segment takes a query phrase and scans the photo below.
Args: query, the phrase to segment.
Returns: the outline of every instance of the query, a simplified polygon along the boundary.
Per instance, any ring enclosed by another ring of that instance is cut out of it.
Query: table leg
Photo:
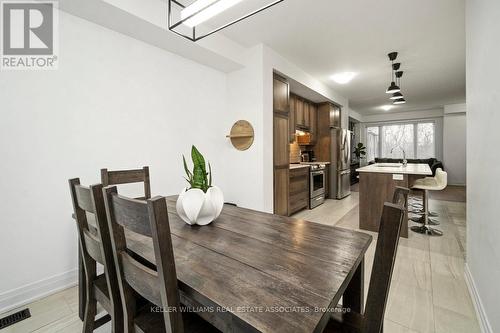
[[[353,312],[363,314],[364,298],[364,257],[356,269],[356,270],[343,295],[343,308],[349,308]]]
[[[81,253],[80,243],[78,246],[78,292],[79,298],[78,302],[79,306],[79,317],[82,321],[84,320],[86,299],[86,291],[85,287],[86,283],[86,280],[83,261],[81,254]]]

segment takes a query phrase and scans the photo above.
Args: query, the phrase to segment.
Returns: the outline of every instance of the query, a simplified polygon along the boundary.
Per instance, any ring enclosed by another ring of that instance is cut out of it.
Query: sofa
[[[441,168],[444,172],[444,167],[442,162],[434,158],[430,158],[428,159],[407,159],[408,164],[409,163],[417,164],[421,164],[425,163],[428,164],[432,171],[434,177],[436,172],[437,168]],[[369,164],[380,163],[402,163],[402,159],[388,158],[375,158],[375,160],[370,162]]]

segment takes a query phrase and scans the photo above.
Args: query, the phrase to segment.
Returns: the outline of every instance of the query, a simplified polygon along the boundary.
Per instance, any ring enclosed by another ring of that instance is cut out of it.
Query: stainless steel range
[[[310,188],[309,192],[310,202],[310,210],[324,203],[325,199],[325,190],[326,182],[325,173],[326,165],[318,163],[302,163],[310,165]]]

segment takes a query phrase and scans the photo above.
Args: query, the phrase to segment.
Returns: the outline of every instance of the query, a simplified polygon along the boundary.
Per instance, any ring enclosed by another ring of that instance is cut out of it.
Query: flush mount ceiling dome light
[[[338,73],[331,76],[331,79],[336,82],[340,84],[346,84],[350,82],[357,74],[356,72],[341,72],[343,73]]]
[[[385,111],[388,111],[392,109],[394,106],[392,105],[384,105],[379,108]]]
[[[182,0],[168,0],[168,26],[169,30],[180,36],[195,42],[256,14],[284,1],[285,0],[276,0],[266,5],[243,16],[233,20],[227,23],[211,29],[207,32],[200,34],[198,27],[202,24],[243,1],[244,0],[191,0],[187,3]],[[189,28],[190,33],[186,33],[175,30],[182,25]],[[174,8],[178,9],[179,18],[174,24]]]

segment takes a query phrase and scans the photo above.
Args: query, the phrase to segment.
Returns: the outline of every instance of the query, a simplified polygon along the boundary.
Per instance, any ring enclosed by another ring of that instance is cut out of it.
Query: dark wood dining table
[[[364,298],[364,255],[372,240],[371,236],[364,233],[287,217],[226,205],[218,219],[207,226],[191,226],[182,221],[175,210],[176,196],[166,197],[181,300],[185,303],[200,306],[200,314],[223,332],[266,332],[279,333],[322,332],[342,295],[343,308],[362,313]],[[155,260],[152,239],[128,232],[127,237],[128,245],[132,251],[154,264]],[[84,288],[80,287],[79,315],[83,318],[85,293]],[[80,261],[79,285],[83,287],[85,276]]]

